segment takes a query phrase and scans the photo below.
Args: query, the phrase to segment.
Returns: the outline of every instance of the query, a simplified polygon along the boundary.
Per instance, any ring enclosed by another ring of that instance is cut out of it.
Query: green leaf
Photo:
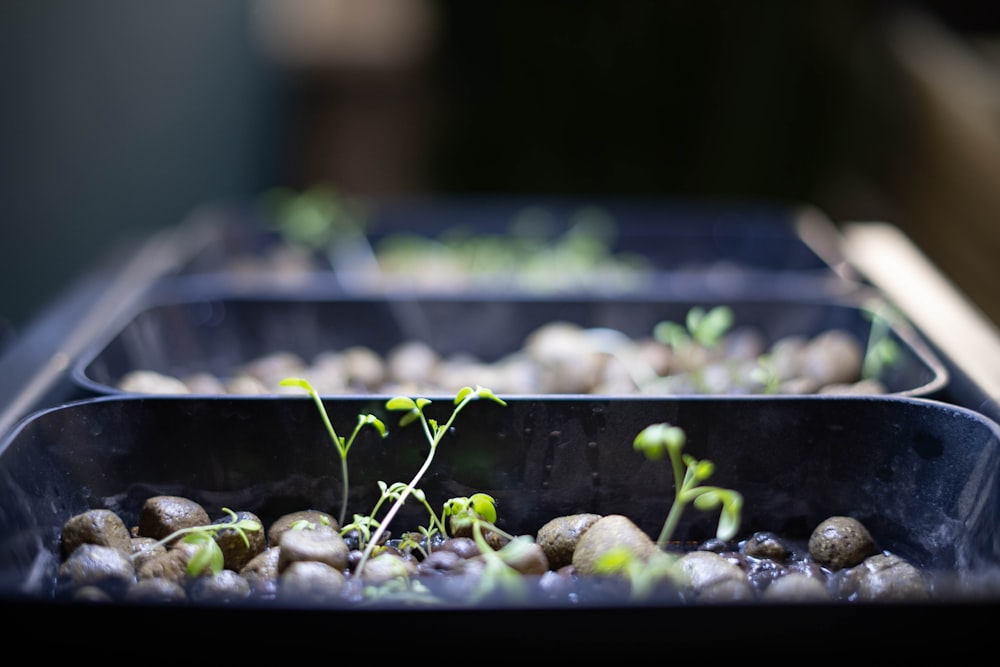
[[[491,389],[477,385],[475,390],[476,398],[491,400],[501,405],[507,405],[506,401],[497,396]]]
[[[726,541],[731,539],[735,536],[739,529],[743,502],[743,498],[741,494],[735,491],[729,491],[722,497],[723,505],[718,526],[717,534],[718,538]]]
[[[417,408],[417,404],[411,398],[404,396],[396,396],[387,401],[386,406],[387,409],[396,411],[407,410],[413,410]]]
[[[696,462],[693,473],[696,480],[698,481],[702,481],[709,478],[714,472],[714,463],[708,460],[702,460]]]
[[[724,335],[733,324],[733,312],[728,306],[717,306],[699,317],[696,326],[692,331],[693,336],[698,343],[707,347],[713,347],[718,344]]]
[[[495,506],[496,500],[491,496],[484,493],[475,493],[470,498],[471,504],[474,511],[485,520],[490,523],[495,523],[497,519],[497,514]]]
[[[684,327],[674,322],[665,321],[655,324],[653,331],[653,335],[656,341],[675,349],[679,348],[686,344],[690,339]]]
[[[693,333],[698,329],[705,315],[705,311],[702,307],[696,306],[687,311],[685,323],[688,331]]]
[[[708,490],[701,493],[693,499],[693,504],[695,508],[704,511],[712,510],[722,504],[722,499],[717,491],[712,490]]]
[[[302,378],[292,377],[286,378],[279,381],[279,386],[298,387],[311,392],[313,388],[308,381]]]
[[[198,576],[208,571],[212,574],[218,574],[224,567],[224,555],[218,544],[209,536],[208,541],[201,541],[199,550],[197,549],[188,563],[186,570],[189,575]]]
[[[388,430],[382,421],[373,414],[366,414],[364,415],[359,415],[359,425],[370,425],[376,429],[382,438],[385,438],[388,434]]]
[[[447,517],[460,513],[467,507],[469,502],[468,498],[462,497],[456,497],[447,500],[443,506],[443,515]]]
[[[678,454],[683,447],[686,439],[685,432],[680,428],[667,423],[658,423],[645,427],[634,439],[633,444],[634,450],[643,452],[649,461],[653,461],[661,459],[665,453]]]

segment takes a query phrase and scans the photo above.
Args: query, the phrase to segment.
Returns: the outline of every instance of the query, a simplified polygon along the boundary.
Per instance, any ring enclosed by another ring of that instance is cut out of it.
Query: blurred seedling
[[[683,325],[672,321],[661,321],[654,326],[653,335],[658,342],[669,346],[681,355],[690,355],[695,347],[712,349],[718,346],[733,325],[734,317],[732,309],[728,306],[720,305],[707,310],[699,306],[694,306],[688,310]]]
[[[652,334],[656,341],[671,348],[677,360],[677,370],[688,372],[696,387],[707,391],[703,370],[711,352],[718,348],[733,325],[734,317],[732,309],[725,305],[719,305],[707,310],[700,306],[694,306],[687,311],[684,324],[672,321],[661,321],[654,326]]]

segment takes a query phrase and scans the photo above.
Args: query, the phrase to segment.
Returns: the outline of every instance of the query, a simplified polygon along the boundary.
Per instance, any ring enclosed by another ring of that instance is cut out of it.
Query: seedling
[[[734,490],[698,485],[714,473],[714,465],[708,460],[698,460],[682,451],[686,441],[686,434],[681,428],[667,423],[658,423],[646,427],[634,439],[634,449],[643,453],[649,461],[658,461],[667,453],[674,469],[675,498],[657,541],[658,549],[647,559],[641,558],[628,548],[622,547],[611,548],[599,557],[596,564],[597,571],[603,574],[623,576],[630,583],[632,596],[636,598],[648,597],[662,582],[679,583],[685,578],[675,566],[678,556],[665,550],[672,537],[684,509],[690,503],[700,510],[706,511],[721,506],[722,510],[717,530],[717,538],[728,541],[735,535],[739,527],[743,496]]]
[[[357,545],[359,549],[364,549],[370,539],[372,529],[378,526],[378,521],[370,515],[364,515],[354,514],[352,522],[342,526],[340,534],[345,537],[353,532],[357,534]]]
[[[705,386],[704,366],[708,359],[707,353],[719,346],[733,325],[734,316],[731,307],[720,305],[707,310],[699,306],[694,306],[688,310],[683,325],[670,321],[661,321],[653,327],[653,339],[671,348],[680,362],[678,370],[688,370],[695,385],[705,392],[709,392],[709,388]]]
[[[341,462],[341,471],[343,484],[342,499],[339,517],[339,525],[343,526],[346,516],[349,493],[349,478],[347,460],[348,454],[360,431],[366,426],[371,426],[377,430],[382,438],[386,437],[388,432],[383,422],[371,414],[359,414],[357,423],[350,436],[346,439],[338,435],[334,429],[319,394],[307,380],[300,378],[285,378],[279,383],[283,386],[298,387],[308,392],[319,411],[324,424],[338,451]]]
[[[370,514],[365,516],[355,514],[353,522],[342,527],[341,534],[345,536],[355,530],[358,536],[358,548],[364,550],[371,538],[371,530],[378,527],[380,523],[376,518],[380,509],[386,502],[397,500],[407,487],[405,483],[399,482],[389,485],[379,479],[378,484],[381,491],[380,496]],[[421,527],[421,531],[429,537],[439,533],[446,534],[444,519],[439,519],[429,504],[423,491],[418,488],[413,488],[409,493],[426,507],[431,520],[431,527]]]
[[[714,486],[698,485],[714,473],[714,464],[707,460],[698,460],[682,451],[686,441],[686,433],[679,427],[664,423],[649,425],[637,435],[633,444],[635,450],[640,451],[651,461],[660,460],[666,452],[669,457],[673,468],[675,487],[675,497],[656,544],[662,549],[669,543],[686,506],[690,503],[699,510],[706,511],[722,506],[717,531],[717,537],[724,541],[731,539],[736,533],[739,527],[743,498],[739,492]]]
[[[224,555],[215,538],[220,531],[229,529],[236,530],[246,546],[250,547],[246,531],[260,531],[262,527],[260,523],[252,519],[238,519],[238,515],[230,509],[223,507],[223,511],[232,517],[234,522],[182,528],[140,551],[131,555],[131,559],[135,559],[141,554],[160,546],[165,545],[184,535],[183,542],[199,546],[187,564],[186,571],[190,576],[196,576],[208,569],[213,574],[217,574],[224,569]]]
[[[322,252],[347,239],[363,237],[366,224],[363,208],[359,201],[351,198],[328,185],[318,184],[299,192],[284,188],[275,188],[264,193],[260,199],[267,213],[271,225],[289,245]]]
[[[425,398],[413,398],[398,396],[389,400],[385,405],[388,410],[404,412],[399,423],[402,428],[414,422],[419,422],[430,446],[428,454],[420,468],[414,476],[395,497],[394,502],[372,535],[355,569],[355,574],[360,574],[375,548],[380,542],[385,531],[408,498],[416,489],[420,481],[431,465],[438,446],[446,433],[451,429],[459,413],[472,401],[480,399],[487,399],[506,406],[504,401],[494,394],[492,390],[477,385],[474,389],[470,387],[464,387],[457,393],[453,402],[455,406],[447,421],[442,425],[435,420],[427,417],[424,410],[432,401]]]
[[[707,311],[699,306],[693,307],[687,312],[684,325],[669,321],[661,321],[654,326],[653,335],[656,340],[671,347],[681,354],[687,354],[694,345],[709,349],[717,347],[732,326],[734,317],[732,310],[729,306],[719,305]]]
[[[525,584],[519,571],[510,564],[517,559],[517,552],[532,542],[532,538],[524,535],[516,537],[495,526],[497,516],[494,498],[484,493],[478,493],[468,497],[453,498],[445,503],[441,519],[446,519],[453,534],[471,534],[484,560],[484,571],[471,598],[480,599],[496,591],[500,591],[509,596],[522,597],[525,593]],[[494,549],[486,539],[486,532],[494,533],[508,541],[499,549]]]
[[[494,498],[484,493],[478,493],[468,497],[458,497],[449,499],[443,506],[441,521],[446,522],[452,535],[469,533],[476,526],[485,523],[498,532],[501,532],[493,525],[497,519],[497,515]]]
[[[407,532],[402,535],[399,542],[398,547],[401,551],[408,552],[412,552],[416,551],[420,553],[421,559],[425,559],[430,555],[432,541],[436,533],[435,529],[430,529],[420,526],[417,532]]]

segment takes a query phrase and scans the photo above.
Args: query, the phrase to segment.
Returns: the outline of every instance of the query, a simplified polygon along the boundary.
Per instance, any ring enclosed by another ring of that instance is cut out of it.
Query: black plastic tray
[[[340,298],[269,296],[256,290],[253,296],[203,288],[196,291],[187,290],[140,310],[108,340],[98,342],[82,355],[72,372],[76,384],[91,395],[121,393],[117,386],[128,371],[147,370],[182,378],[198,371],[229,379],[240,365],[272,353],[293,352],[309,364],[320,353],[362,344],[383,355],[404,341],[421,340],[443,357],[468,353],[491,363],[521,348],[529,334],[548,322],[564,321],[588,327],[612,328],[634,339],[650,336],[657,322],[667,320],[682,323],[691,307],[712,308],[717,302],[652,300],[641,297],[613,299],[573,298],[497,298],[427,297],[418,299],[383,297]],[[723,301],[733,309],[735,325],[756,328],[770,344],[789,335],[814,336],[836,327],[852,333],[864,350],[872,325],[864,300],[856,298],[814,300],[758,297]],[[878,373],[889,394],[933,397],[947,387],[947,370],[901,317],[888,332],[900,352],[896,362]]]
[[[1000,561],[1000,488],[995,481],[1000,457],[1000,427],[978,413],[932,400],[886,397],[832,397],[621,399],[510,397],[505,407],[483,400],[468,407],[442,444],[421,486],[430,502],[481,491],[497,498],[502,528],[531,533],[555,515],[579,512],[622,513],[655,536],[672,498],[672,478],[667,461],[650,462],[632,450],[632,439],[644,426],[666,420],[687,430],[687,452],[716,463],[712,482],[745,494],[741,534],[764,529],[792,539],[805,539],[818,522],[832,515],[850,515],[866,524],[880,545],[939,577],[941,595],[933,602],[742,605],[631,605],[593,600],[580,607],[522,609],[515,604],[474,609],[481,623],[514,643],[550,638],[554,630],[577,632],[592,640],[617,641],[638,622],[648,629],[668,627],[688,638],[772,638],[776,627],[787,633],[851,630],[851,637],[873,636],[905,618],[909,629],[935,628],[934,640],[974,634],[978,622],[952,623],[954,611],[1000,603],[996,569]],[[339,463],[313,404],[309,399],[134,397],[93,398],[35,413],[0,441],[0,600],[15,628],[37,621],[65,636],[86,631],[71,624],[114,618],[116,634],[136,632],[156,621],[181,623],[191,631],[214,634],[266,622],[284,632],[325,626],[360,638],[391,629],[393,638],[414,639],[438,624],[470,619],[470,610],[394,607],[372,610],[301,608],[275,600],[257,606],[88,604],[53,600],[60,527],[73,514],[92,508],[110,508],[134,523],[145,498],[160,493],[188,495],[216,513],[223,506],[254,511],[266,522],[282,513],[305,508],[336,509],[339,496]],[[417,428],[399,430],[390,447],[377,440],[359,442],[351,452],[351,505],[369,508],[377,494],[376,480],[409,479],[426,453]],[[353,424],[361,411],[384,415],[391,429],[397,423],[376,399],[354,397],[325,400],[333,424]],[[678,538],[698,540],[713,534],[715,517],[693,511],[680,523]],[[450,409],[446,403],[429,406],[432,416]]]
[[[542,294],[590,293],[618,294],[640,290],[668,292],[698,289],[726,294],[764,286],[802,295],[844,293],[856,287],[857,276],[841,257],[835,226],[821,213],[808,206],[756,201],[661,200],[636,198],[604,199],[512,196],[468,197],[438,198],[375,198],[352,202],[357,210],[354,226],[339,230],[330,241],[307,244],[279,231],[276,213],[253,202],[218,206],[200,218],[201,233],[191,235],[199,245],[177,273],[178,278],[211,276],[230,285],[298,284],[303,280],[318,281],[349,294],[501,291]],[[510,251],[512,238],[526,240],[525,227],[551,250],[560,247],[582,212],[595,211],[610,225],[592,271],[577,265],[566,275],[556,271],[545,280],[533,280],[524,264],[516,274],[482,269],[446,280],[428,278],[427,273],[380,273],[374,259],[402,238],[421,241],[419,247],[458,248],[490,238],[501,243],[500,252]],[[516,221],[528,217],[536,222],[517,228]]]

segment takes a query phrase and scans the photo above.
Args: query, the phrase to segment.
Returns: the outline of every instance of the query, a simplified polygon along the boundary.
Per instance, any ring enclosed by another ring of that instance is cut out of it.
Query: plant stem
[[[309,387],[309,393],[318,409],[327,431],[338,451],[341,462],[342,480],[343,484],[341,505],[338,520],[338,527],[343,526],[346,519],[346,515],[349,493],[347,453],[343,444],[336,432],[332,424],[326,411],[321,398],[315,390]]]
[[[406,501],[412,491],[429,468],[433,460],[436,449],[444,434],[449,430],[457,415],[469,402],[478,396],[474,393],[470,393],[455,408],[445,425],[437,428],[433,434],[427,419],[421,409],[419,417],[426,436],[430,443],[430,450],[423,464],[395,501],[379,525],[369,541],[355,569],[355,576],[359,575],[374,549],[379,544],[387,527]]]
[[[664,548],[671,538],[675,530],[686,505],[683,495],[690,475],[690,468],[684,466],[680,456],[671,455],[671,461],[675,486],[675,498],[657,541],[659,547]]]
[[[428,469],[433,459],[433,455],[436,448],[432,446],[430,453],[419,470],[390,508],[369,541],[355,570],[359,574],[376,546],[381,540],[386,528],[401,508],[413,489]]]
[[[678,502],[674,502],[672,505],[657,541],[657,546],[663,549],[670,540],[676,528],[684,509],[684,503]]]

